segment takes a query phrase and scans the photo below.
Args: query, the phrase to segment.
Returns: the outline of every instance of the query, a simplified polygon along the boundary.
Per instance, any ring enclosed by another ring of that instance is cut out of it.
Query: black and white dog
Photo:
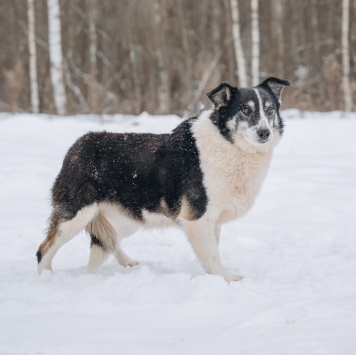
[[[182,227],[198,258],[208,273],[220,275],[227,281],[241,280],[241,276],[233,275],[222,266],[218,249],[221,225],[246,213],[252,206],[268,169],[273,151],[283,132],[283,123],[279,112],[281,103],[280,98],[283,87],[291,85],[288,81],[270,77],[254,88],[237,88],[223,83],[207,94],[214,107],[184,121],[169,134],[101,133],[89,133],[80,138],[69,150],[52,189],[52,202],[53,210],[47,235],[37,252],[39,274],[44,269],[51,270],[52,259],[61,246],[70,240],[84,228],[91,236],[91,251],[88,269],[99,267],[112,252],[121,266],[133,266],[139,264],[127,256],[120,246],[121,240],[141,228],[175,225]]]

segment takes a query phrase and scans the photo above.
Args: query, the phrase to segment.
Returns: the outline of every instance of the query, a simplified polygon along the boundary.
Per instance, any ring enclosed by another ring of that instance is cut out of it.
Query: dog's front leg
[[[238,275],[233,275],[230,273],[222,266],[218,246],[216,235],[217,229],[215,223],[203,218],[196,221],[182,221],[182,225],[195,253],[205,269],[208,273],[222,276],[227,281],[238,281],[242,279],[242,276]]]
[[[218,247],[219,246],[220,238],[221,230],[221,226],[220,224],[216,224],[215,227],[215,235],[217,243]]]

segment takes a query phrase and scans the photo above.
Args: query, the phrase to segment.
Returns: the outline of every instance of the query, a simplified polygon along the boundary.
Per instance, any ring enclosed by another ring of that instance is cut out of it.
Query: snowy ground
[[[300,120],[298,111],[287,111],[286,135],[278,147],[267,179],[252,211],[243,219],[225,226],[222,231],[221,251],[223,262],[232,271],[239,271],[246,277],[242,282],[227,284],[223,279],[205,274],[181,232],[175,229],[142,232],[125,241],[126,252],[143,263],[132,269],[121,269],[112,258],[96,273],[88,274],[85,268],[89,253],[89,239],[84,233],[61,249],[54,261],[54,276],[49,280],[39,278],[36,271],[35,251],[43,238],[49,212],[49,190],[67,149],[77,137],[90,130],[169,132],[179,121],[177,117],[151,117],[144,114],[139,117],[103,117],[103,123],[97,123],[93,117],[59,118],[25,115],[0,114],[0,354],[75,355],[122,354],[167,355],[234,354],[255,355],[356,354],[356,114],[341,120],[338,114],[311,114]]]

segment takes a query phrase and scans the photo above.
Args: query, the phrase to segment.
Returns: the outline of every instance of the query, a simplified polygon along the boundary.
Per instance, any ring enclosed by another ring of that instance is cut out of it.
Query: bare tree
[[[23,87],[24,77],[24,66],[22,61],[17,60],[11,69],[4,68],[2,72],[5,79],[7,83],[10,99],[10,107],[12,112],[15,112],[19,110],[19,104],[21,93],[21,88]]]
[[[132,70],[132,77],[134,89],[134,95],[136,103],[136,111],[139,112],[142,107],[142,99],[141,86],[142,88],[141,80],[139,64],[139,54],[140,52],[138,46],[131,42],[130,47],[130,59]]]
[[[184,56],[185,62],[185,68],[184,68],[186,75],[183,76],[182,81],[183,85],[184,85],[182,94],[187,101],[191,97],[190,90],[189,86],[191,85],[191,81],[193,66],[191,53],[189,49],[189,33],[184,11],[183,2],[182,0],[177,1],[177,7],[179,24],[181,31],[182,48],[185,54]]]
[[[239,81],[240,86],[245,87],[248,85],[247,81],[247,77],[245,59],[242,45],[241,40],[240,26],[239,11],[239,5],[238,0],[230,0],[231,9],[232,25],[232,30],[235,52],[235,58],[236,62]]]
[[[259,67],[260,53],[260,49],[259,22],[258,9],[259,5],[258,0],[251,0],[251,26],[252,48],[252,62],[251,66],[252,78],[252,86],[258,85],[259,81]]]
[[[165,31],[162,28],[164,25],[163,21],[162,8],[158,0],[155,0],[153,8],[154,12],[154,17],[155,29],[157,32],[156,36],[157,40],[157,44],[156,53],[158,73],[159,82],[158,89],[158,98],[159,112],[163,113],[165,112],[169,112],[170,104],[169,81],[168,71],[165,67],[164,55],[163,50],[164,40],[163,36]]]
[[[92,112],[96,114],[98,110],[97,82],[97,49],[98,51],[97,42],[96,22],[97,12],[97,0],[86,0],[86,3],[88,15],[89,39],[89,51],[90,73],[89,89],[88,98],[88,102]]]
[[[352,96],[350,82],[350,62],[349,39],[349,0],[343,0],[342,5],[342,57],[343,79],[344,103],[344,112],[350,112],[352,108]]]
[[[187,117],[192,114],[196,114],[198,104],[202,94],[205,89],[206,91],[206,85],[208,81],[220,58],[222,54],[220,50],[215,56],[209,65],[202,78],[197,89],[196,90],[193,96],[193,98],[187,110],[184,112],[183,117]]]
[[[349,1],[349,10],[340,0],[301,0],[239,1],[139,0],[26,0],[24,7],[23,0],[0,1],[0,66],[0,110],[37,111],[36,94],[42,112],[80,113],[84,112],[137,114],[143,111],[155,114],[195,112],[204,104],[210,104],[203,92],[225,81],[242,86],[258,83],[259,79],[270,75],[289,78],[294,84],[294,88],[286,94],[284,101],[285,107],[296,107],[306,110],[354,110],[352,93],[356,91],[356,61],[352,59],[356,50],[356,22],[349,21],[356,16],[356,0]],[[32,5],[34,9],[36,24],[32,21]],[[37,91],[36,86],[36,60],[37,56]]]
[[[275,70],[277,75],[284,77],[284,60],[285,54],[283,28],[283,7],[282,0],[272,0],[271,5],[271,9],[272,19],[271,21],[273,38],[272,39],[276,46],[277,51],[276,68]]]
[[[54,99],[55,106],[57,114],[64,115],[66,112],[66,96],[64,84],[63,63],[62,47],[61,28],[60,13],[59,0],[47,0],[48,14],[48,36],[49,52],[51,71],[51,77]]]
[[[28,9],[27,7],[28,13],[28,34],[29,56],[29,72],[30,78],[31,100],[31,109],[33,113],[39,113],[39,100],[38,89],[37,66],[37,56],[36,47],[35,24],[34,0],[28,0],[27,3]]]

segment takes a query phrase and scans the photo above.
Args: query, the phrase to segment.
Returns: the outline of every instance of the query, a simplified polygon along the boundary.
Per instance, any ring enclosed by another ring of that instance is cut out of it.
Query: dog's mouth
[[[265,139],[261,139],[259,138],[257,142],[260,144],[264,144],[270,141],[270,139],[269,138]]]

